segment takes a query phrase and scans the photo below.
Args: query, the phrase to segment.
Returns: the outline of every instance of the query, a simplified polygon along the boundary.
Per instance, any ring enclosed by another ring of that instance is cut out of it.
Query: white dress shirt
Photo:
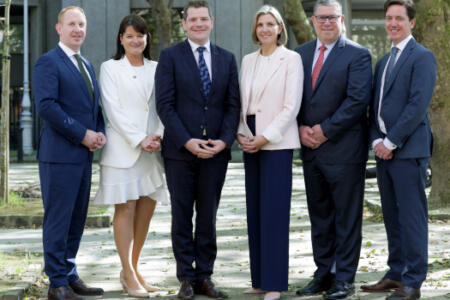
[[[210,43],[209,39],[204,45],[199,45],[188,39],[188,41],[190,45],[194,55],[197,65],[198,67],[199,53],[197,49],[202,46],[206,48],[203,53],[204,58],[210,77],[211,82],[212,82],[212,78],[211,59],[211,54]]]
[[[385,124],[381,116],[382,99],[384,91],[385,76],[388,64],[389,66],[390,56],[387,61],[382,75],[381,82],[379,102],[377,116],[379,126],[382,133],[387,134],[387,130],[386,129]],[[393,143],[386,137],[383,139],[379,138],[372,142],[372,148],[374,148],[378,143],[383,142],[384,146],[390,150],[394,150],[398,146]],[[410,35],[398,44],[394,47],[398,48],[398,50],[395,59],[395,63],[396,63],[401,54],[408,43],[413,37]],[[391,48],[395,46],[392,43]],[[394,66],[395,69],[395,64]]]
[[[334,47],[337,42],[337,40],[333,42],[328,44],[324,44],[318,39],[317,39],[315,52],[314,53],[314,57],[312,66],[311,73],[312,74],[315,65],[319,57],[321,49],[320,51],[320,47],[323,45],[327,46],[326,47],[326,49],[324,52],[324,58],[322,66],[325,62],[327,58],[331,51]]]
[[[64,44],[60,41],[58,44],[58,45],[68,57],[80,72],[76,58],[74,56],[75,54],[79,54],[81,57],[81,55],[80,51],[76,52],[71,49]],[[94,88],[92,84],[92,79],[88,70],[83,61],[83,66],[85,70],[86,74],[87,74],[92,86],[92,90]]]

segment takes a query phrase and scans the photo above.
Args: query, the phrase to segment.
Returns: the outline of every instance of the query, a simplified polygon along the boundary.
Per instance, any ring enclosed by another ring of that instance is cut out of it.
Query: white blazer
[[[163,132],[163,126],[156,112],[154,92],[154,76],[157,63],[144,58],[144,63],[145,73],[149,75],[148,87],[144,93],[138,88],[136,83],[141,79],[137,77],[128,59],[124,56],[121,60],[116,60],[111,59],[102,63],[99,78],[101,96],[101,105],[103,110],[105,121],[105,126],[107,142],[102,151],[100,159],[100,165],[108,166],[118,168],[128,168],[134,165],[138,158],[141,152],[140,143],[146,136],[151,135],[158,134],[162,136]]]
[[[300,148],[300,143],[297,123],[296,118],[299,112],[302,98],[304,73],[302,61],[300,55],[296,52],[287,49],[283,46],[279,46],[270,62],[269,70],[265,79],[264,87],[257,98],[257,111],[255,115],[256,128],[256,135],[263,135],[269,142],[260,149],[265,150],[270,150],[293,149]],[[259,50],[245,56],[242,60],[240,82],[241,106],[241,115],[238,133],[249,137],[253,136],[246,122],[247,111],[249,104],[255,68]]]

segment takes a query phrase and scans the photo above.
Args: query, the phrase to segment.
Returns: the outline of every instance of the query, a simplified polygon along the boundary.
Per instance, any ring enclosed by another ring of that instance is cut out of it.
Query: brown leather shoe
[[[408,286],[403,286],[400,288],[392,294],[387,297],[386,296],[386,300],[413,300],[420,299],[421,296],[420,289],[416,289]]]
[[[381,280],[374,284],[370,285],[362,285],[361,288],[364,292],[391,292],[400,288],[403,286],[401,282],[389,279],[385,277],[381,279]]]
[[[76,294],[80,295],[91,296],[98,296],[103,295],[104,292],[102,288],[91,287],[87,285],[80,279],[76,280],[76,281],[69,283],[69,285],[73,290]]]
[[[60,286],[62,287],[54,288],[49,288],[48,293],[48,300],[83,300],[85,299],[79,296],[80,295],[75,294],[69,286]]]
[[[228,298],[228,294],[218,289],[211,280],[210,278],[206,278],[201,281],[197,281],[195,285],[195,292],[196,294],[205,295],[211,298]]]
[[[181,280],[181,284],[177,298],[185,300],[190,300],[194,299],[194,292],[192,284],[192,282],[187,280],[183,280],[182,282]]]

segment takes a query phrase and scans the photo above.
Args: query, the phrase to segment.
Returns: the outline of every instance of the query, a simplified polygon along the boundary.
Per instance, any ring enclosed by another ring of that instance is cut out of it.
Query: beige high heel
[[[268,293],[267,291],[264,297],[264,300],[276,300],[280,299],[281,295],[281,292],[275,291],[269,291]]]
[[[136,276],[139,282],[142,286],[147,292],[156,292],[161,290],[159,288],[154,286],[148,285],[142,277],[138,272],[136,272]]]
[[[122,285],[124,293],[125,291],[129,296],[137,298],[149,298],[149,295],[147,291],[143,288],[138,290],[130,289],[127,285],[124,279],[123,275],[123,271],[121,271],[120,274],[120,282]]]
[[[259,288],[250,288],[246,290],[242,293],[247,294],[261,294],[264,292]]]

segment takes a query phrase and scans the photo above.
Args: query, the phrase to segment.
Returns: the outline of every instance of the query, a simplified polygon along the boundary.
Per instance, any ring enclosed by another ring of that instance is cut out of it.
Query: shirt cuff
[[[388,149],[391,150],[395,150],[397,147],[397,145],[396,145],[390,141],[386,136],[383,141],[384,146]]]
[[[374,149],[377,144],[384,141],[382,140],[384,139],[379,138],[377,139],[375,139],[372,143],[372,149]]]

